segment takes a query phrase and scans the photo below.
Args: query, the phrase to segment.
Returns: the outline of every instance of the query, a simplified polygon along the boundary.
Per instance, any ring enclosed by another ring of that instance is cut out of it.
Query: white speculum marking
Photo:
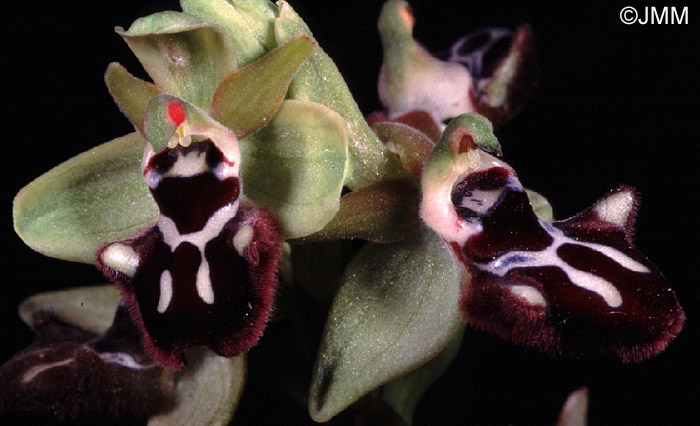
[[[147,184],[150,188],[156,188],[165,177],[192,177],[205,171],[210,170],[206,160],[206,152],[191,151],[185,155],[178,154],[178,158],[170,169],[163,174],[157,172],[153,170],[148,171],[144,177]],[[229,166],[226,162],[222,161],[214,168],[212,172],[219,180],[223,180],[229,177],[238,177],[235,167]]]
[[[202,171],[208,169],[206,162],[206,152],[190,151],[185,155],[179,154],[177,160],[173,165],[162,177],[190,177],[202,173]]]
[[[98,353],[99,358],[104,362],[110,364],[116,364],[122,367],[138,370],[149,368],[156,364],[152,363],[147,365],[139,364],[132,355],[127,353],[111,352],[106,352],[104,353]],[[23,383],[27,383],[35,379],[40,374],[45,371],[50,369],[68,365],[75,361],[75,357],[71,357],[64,360],[46,363],[34,366],[28,369],[23,375],[21,381]],[[81,347],[93,351],[93,349],[84,345]]]
[[[135,360],[133,356],[127,353],[113,352],[107,352],[103,353],[100,353],[99,356],[105,363],[114,364],[127,368],[136,370],[140,370],[149,368],[155,364],[144,365],[139,363]]]
[[[204,251],[207,243],[219,235],[228,221],[234,217],[237,213],[240,202],[237,200],[216,211],[208,220],[204,228],[198,231],[186,234],[180,234],[173,220],[161,214],[158,220],[157,225],[163,236],[165,242],[173,253],[182,242],[188,242],[198,248],[201,256],[200,264],[197,272],[195,285],[199,296],[206,304],[214,304],[215,298],[210,275],[210,270]],[[206,160],[206,152],[191,151],[186,154],[178,153],[178,158],[170,169],[163,174],[153,170],[148,171],[144,176],[149,188],[156,188],[164,177],[192,177],[210,170],[220,181],[230,177],[237,177],[237,167],[231,167],[224,160],[211,169]],[[173,294],[171,273],[165,270],[160,277],[160,297],[157,309],[159,313],[165,313],[172,299]],[[143,158],[151,158],[147,156]]]
[[[474,190],[470,191],[469,195],[463,197],[460,206],[471,210],[480,215],[485,215],[492,206],[496,203],[503,192],[502,188],[494,190]]]
[[[172,287],[172,277],[171,273],[167,270],[162,272],[160,279],[160,293],[159,302],[157,307],[157,311],[162,314],[166,311],[172,299],[173,290]]]
[[[612,308],[620,307],[623,301],[620,293],[612,283],[594,274],[576,269],[561,259],[556,252],[559,247],[567,243],[587,247],[601,253],[610,258],[625,268],[637,272],[649,272],[648,268],[616,249],[600,244],[577,241],[564,235],[562,231],[547,223],[540,221],[540,223],[553,239],[552,244],[544,250],[538,251],[512,251],[505,253],[488,263],[480,265],[482,269],[503,278],[512,269],[519,268],[553,266],[560,268],[567,276],[570,281],[575,285],[596,293]],[[534,304],[539,304],[536,296],[532,297],[532,293],[524,294],[522,289],[517,288],[513,293]]]
[[[31,381],[38,375],[44,371],[53,368],[67,365],[73,362],[76,358],[72,357],[67,359],[59,361],[47,363],[32,367],[26,371],[22,377],[22,383],[27,383]]]
[[[211,281],[209,266],[205,256],[204,250],[207,243],[218,236],[222,231],[227,222],[236,215],[239,205],[239,201],[237,200],[233,203],[225,206],[216,211],[208,220],[204,228],[198,231],[187,234],[180,234],[173,220],[166,216],[161,215],[157,225],[163,236],[165,243],[169,246],[172,253],[182,242],[187,242],[198,248],[201,256],[201,260],[196,277],[196,288],[199,296],[206,304],[213,304],[215,300],[214,293]],[[161,297],[160,301],[167,300],[169,304],[169,299],[163,297],[163,276],[161,276]],[[168,308],[166,303],[163,311],[159,310],[161,306],[160,302],[158,311],[162,313]]]

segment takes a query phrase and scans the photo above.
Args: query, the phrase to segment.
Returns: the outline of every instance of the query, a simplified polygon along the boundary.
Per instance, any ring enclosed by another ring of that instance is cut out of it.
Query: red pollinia
[[[163,365],[176,369],[185,368],[184,349],[205,345],[221,356],[232,357],[248,351],[261,337],[271,309],[276,285],[281,242],[275,218],[263,208],[243,204],[240,199],[240,154],[235,136],[226,129],[190,129],[185,110],[177,101],[171,100],[161,105],[174,133],[167,146],[157,153],[150,142],[147,146],[142,163],[143,175],[160,211],[157,223],[132,237],[105,245],[97,251],[97,265],[109,279],[119,284],[132,318],[139,325],[147,351]]]
[[[489,123],[480,116],[464,115],[452,122],[428,161],[424,172],[422,216],[441,235],[471,275],[471,281],[462,292],[460,304],[463,313],[470,323],[517,343],[538,347],[549,354],[581,356],[590,353],[614,354],[624,361],[641,361],[661,352],[681,330],[685,317],[673,291],[661,273],[631,242],[638,199],[632,188],[624,187],[614,190],[584,211],[566,220],[549,222],[537,217],[516,174],[508,165],[478,148],[482,140],[494,140]]]

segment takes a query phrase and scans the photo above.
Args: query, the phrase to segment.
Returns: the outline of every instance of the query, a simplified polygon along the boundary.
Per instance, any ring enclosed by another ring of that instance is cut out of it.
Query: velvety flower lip
[[[261,336],[271,309],[276,286],[281,240],[276,221],[270,213],[261,208],[243,203],[240,199],[240,155],[236,137],[229,131],[203,117],[196,118],[197,108],[189,104],[189,115],[182,100],[162,94],[150,102],[143,129],[154,141],[163,136],[169,137],[166,143],[159,142],[160,151],[156,152],[150,142],[147,146],[142,165],[144,178],[160,210],[160,215],[156,224],[139,232],[136,236],[107,244],[98,250],[96,257],[98,266],[108,278],[118,283],[132,318],[138,325],[147,351],[163,365],[176,369],[185,368],[184,350],[205,345],[221,356],[233,357],[249,350]]]
[[[111,418],[117,418],[123,421],[136,421],[165,410],[174,402],[174,386],[173,373],[163,368],[144,352],[136,328],[129,318],[124,305],[117,310],[112,326],[103,334],[95,334],[76,325],[67,323],[51,312],[41,310],[33,313],[31,319],[37,338],[31,346],[15,356],[0,368],[0,380],[3,384],[0,394],[0,411],[3,421],[35,419],[39,423],[51,417],[61,421],[99,421]]]
[[[685,317],[673,291],[661,273],[631,242],[638,198],[632,187],[621,187],[612,191],[582,213],[562,221],[548,222],[537,217],[515,172],[505,163],[478,149],[480,121],[484,119],[476,116],[464,116],[449,125],[442,139],[429,159],[423,174],[422,218],[442,236],[472,277],[471,282],[462,292],[460,303],[463,314],[470,323],[517,343],[535,346],[550,354],[580,356],[592,353],[612,354],[626,361],[638,362],[660,353],[681,330]],[[463,144],[465,136],[473,143]]]

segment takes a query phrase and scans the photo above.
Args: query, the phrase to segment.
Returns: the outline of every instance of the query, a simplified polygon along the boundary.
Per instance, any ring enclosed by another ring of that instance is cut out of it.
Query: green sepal
[[[164,91],[173,94],[198,106],[207,109],[216,88],[222,80],[237,69],[236,51],[232,42],[223,29],[215,24],[201,21],[195,16],[179,12],[165,11],[137,19],[126,32],[118,26],[115,31],[122,36],[157,86]]]
[[[156,220],[158,216],[158,209],[149,192],[141,174],[140,164],[146,141],[137,133],[132,133],[96,147],[62,163],[25,186],[15,197],[13,205],[14,229],[23,241],[33,249],[48,256],[66,260],[93,263],[95,250],[107,242],[127,238]]]
[[[277,111],[287,92],[289,84],[302,63],[311,55],[315,43],[307,36],[301,34],[291,38],[288,42],[256,61],[236,71],[221,82],[215,92],[209,109],[212,117],[231,129],[237,137],[242,138],[262,128],[270,121]]]
[[[348,138],[346,122],[336,113],[323,105],[305,101],[289,100],[283,102],[277,113],[267,126],[240,141],[242,159],[241,163],[242,191],[247,198],[272,212],[278,219],[284,238],[299,238],[320,230],[330,221],[338,210],[341,190],[350,170],[348,154]]]
[[[352,96],[336,65],[320,46],[316,46],[312,55],[301,67],[290,84],[288,97],[293,99],[313,101],[324,105],[340,114],[349,124],[350,153],[355,160],[354,172],[347,184],[352,190],[370,183],[388,179],[405,177],[407,174],[400,164],[397,158],[386,149],[369,127]],[[277,42],[281,44],[300,33],[313,37],[306,25],[287,2],[278,1],[280,9],[279,16],[275,21],[275,34]]]
[[[462,271],[446,243],[431,230],[425,228],[404,240],[390,244],[369,243],[361,249],[346,269],[341,287],[331,307],[314,369],[309,396],[309,410],[313,419],[319,422],[327,421],[366,393],[421,366],[441,352],[449,342],[462,320],[458,304]]]
[[[105,74],[105,82],[109,92],[120,110],[138,131],[143,135],[143,118],[149,101],[154,97],[163,91],[153,84],[140,79],[132,75],[119,63],[114,62],[110,63]]]
[[[205,349],[189,351],[186,355],[188,362],[186,369],[175,374],[176,388],[175,393],[178,403],[170,410],[150,418],[147,426],[185,426],[194,424],[209,425],[228,425],[234,414],[243,391],[246,377],[246,354],[231,358],[220,357]]]
[[[421,197],[418,190],[413,183],[406,179],[391,180],[371,184],[344,195],[340,200],[340,207],[338,212],[328,224],[321,230],[304,238],[302,242],[324,241],[345,238],[358,238],[370,241],[387,243],[400,240],[417,231],[421,222],[418,212],[418,205]]]
[[[382,388],[382,399],[390,404],[395,411],[403,418],[407,425],[412,425],[414,411],[426,389],[444,373],[455,359],[462,342],[466,326],[466,322],[461,322],[447,346],[434,358],[415,370],[386,384]]]
[[[22,320],[33,329],[35,329],[35,314],[42,312],[47,312],[64,323],[75,326],[82,330],[97,334],[104,333],[112,325],[114,317],[120,298],[119,290],[112,284],[104,285],[79,287],[56,291],[42,293],[31,296],[23,301],[19,307],[19,314]]]
[[[215,23],[222,26],[235,46],[239,66],[244,66],[263,56],[277,45],[274,38],[273,22],[278,10],[273,4],[266,0],[180,0],[180,4],[183,11],[193,15],[204,21]]]
[[[535,191],[529,189],[525,189],[526,192],[531,205],[536,215],[541,219],[549,222],[554,221],[553,210],[551,205],[545,197],[539,193]]]

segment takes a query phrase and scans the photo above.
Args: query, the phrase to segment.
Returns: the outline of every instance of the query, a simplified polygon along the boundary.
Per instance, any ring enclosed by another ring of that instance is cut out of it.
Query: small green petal
[[[76,326],[82,330],[98,334],[104,333],[112,324],[120,298],[119,292],[115,285],[109,285],[78,287],[64,290],[41,293],[32,296],[24,300],[19,307],[19,314],[23,321],[32,328],[34,328],[35,313],[42,312],[49,312],[58,319],[70,325]]]
[[[157,219],[158,209],[149,192],[141,174],[140,165],[145,143],[138,133],[133,133],[93,148],[59,165],[24,187],[15,197],[13,207],[14,229],[26,244],[45,255],[66,260],[93,263],[95,251],[106,242],[122,239],[132,235]]]
[[[188,365],[186,369],[176,374],[176,397],[178,402],[173,409],[162,414],[149,418],[148,426],[183,426],[196,424],[201,425],[227,425],[233,417],[244,388],[246,373],[246,360],[245,355],[232,358],[226,358],[218,356],[204,349],[187,352]]]
[[[268,126],[240,141],[242,159],[241,164],[242,190],[246,197],[275,214],[280,223],[283,235],[287,238],[299,238],[322,229],[333,217],[338,210],[341,190],[349,170],[346,123],[338,114],[322,105],[311,102],[289,100],[283,102],[278,112]]]
[[[239,66],[244,66],[265,55],[268,51],[277,46],[273,36],[273,21],[277,12],[275,6],[266,0],[251,0],[243,1],[221,0],[179,0],[182,10],[199,18],[204,21],[215,23],[223,27],[234,44]]]
[[[313,374],[309,397],[309,408],[312,418],[319,422],[327,421],[369,391],[422,365],[433,358],[445,348],[462,321],[458,304],[462,271],[445,242],[433,232],[425,228],[407,239],[399,242],[385,245],[370,243],[361,249],[346,269],[342,285],[331,308]]]
[[[242,138],[264,127],[272,118],[277,111],[285,96],[290,82],[302,63],[307,59],[314,49],[314,42],[305,35],[298,35],[257,61],[238,70],[221,82],[214,95],[210,108],[211,116],[231,129],[237,137]]]
[[[400,240],[417,231],[421,222],[418,214],[419,192],[412,182],[406,179],[378,182],[366,186],[345,195],[340,200],[340,209],[331,221],[320,231],[304,238],[303,242],[308,242],[339,239],[344,238],[359,238],[376,242],[392,242]]]
[[[217,25],[200,21],[194,16],[184,13],[168,11],[137,19],[127,31],[119,27],[115,30],[123,37],[155,83],[162,90],[173,94],[203,108],[207,109],[216,88],[221,81],[236,69],[236,52],[233,44],[223,29]]]
[[[157,86],[133,76],[119,63],[112,63],[108,66],[105,76],[105,82],[110,93],[120,110],[134,126],[139,132],[143,134],[143,117],[149,101],[154,97],[163,92]]]
[[[554,220],[553,214],[553,210],[551,205],[546,198],[537,192],[532,190],[526,189],[527,194],[534,211],[539,218],[546,221],[550,222]]]
[[[434,358],[415,370],[383,386],[382,391],[382,399],[390,404],[394,409],[405,421],[408,425],[412,425],[413,415],[416,407],[425,390],[446,371],[456,357],[461,344],[467,323],[461,322],[447,346]]]
[[[381,180],[404,177],[408,175],[397,160],[383,145],[367,124],[338,69],[332,60],[318,45],[311,56],[300,68],[289,87],[289,98],[316,102],[325,105],[340,114],[349,124],[350,152],[355,161],[354,172],[347,186],[353,189]],[[279,0],[280,15],[275,21],[275,33],[278,43],[283,43],[295,35],[301,33],[313,37],[308,28],[288,3]]]
[[[419,176],[427,159],[435,145],[433,141],[422,132],[408,125],[397,122],[377,122],[372,127],[384,144],[390,144],[391,148],[399,157],[404,168],[413,174]]]

